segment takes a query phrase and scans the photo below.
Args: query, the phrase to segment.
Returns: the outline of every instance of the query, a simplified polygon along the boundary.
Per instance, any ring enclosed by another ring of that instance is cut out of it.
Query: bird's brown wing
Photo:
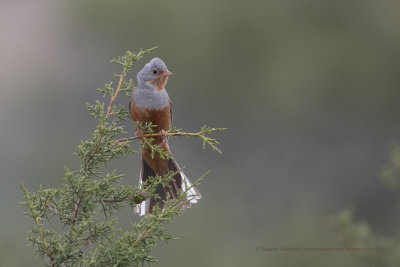
[[[171,100],[169,99],[170,112],[171,122],[171,126],[172,128],[173,116],[173,109]]]
[[[133,101],[133,100],[131,97],[128,107],[129,107],[130,115],[131,113],[131,117],[134,121],[132,110],[133,111],[132,105],[134,104]]]

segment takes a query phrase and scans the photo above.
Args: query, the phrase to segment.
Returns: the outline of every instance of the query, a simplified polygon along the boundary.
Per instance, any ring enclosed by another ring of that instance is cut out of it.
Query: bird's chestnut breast
[[[168,131],[171,127],[171,119],[170,106],[167,106],[161,109],[157,109],[141,108],[136,106],[133,100],[133,107],[131,107],[131,114],[134,121],[141,122],[143,125],[150,122],[154,125],[158,125],[152,129],[156,132],[158,132],[162,130]]]

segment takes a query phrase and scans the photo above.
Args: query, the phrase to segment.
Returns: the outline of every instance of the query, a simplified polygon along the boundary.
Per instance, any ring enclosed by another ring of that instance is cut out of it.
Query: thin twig
[[[61,216],[61,214],[55,209],[51,207],[49,200],[47,200],[46,203],[47,208],[54,214],[52,215],[57,215]]]
[[[191,133],[183,132],[167,132],[163,134],[169,136],[191,136],[200,137],[203,141],[203,143],[205,143],[209,144],[212,148],[212,149],[216,151],[220,154],[222,154],[221,150],[215,145],[220,144],[214,139],[212,139],[208,137],[202,132]],[[118,139],[113,143],[116,144],[122,142],[130,141],[142,138],[153,137],[159,136],[163,135],[160,132],[156,133],[149,133],[136,136]],[[226,128],[221,128],[222,131]]]
[[[118,203],[126,201],[138,197],[137,195],[129,195],[131,196],[120,199],[114,199],[96,200],[92,202],[99,203]],[[147,194],[146,190],[148,189],[146,188],[144,189],[143,189],[139,196],[145,198]]]
[[[81,240],[86,247],[88,247],[89,243],[89,241],[92,237],[96,236],[97,232],[96,226],[94,230],[94,231],[89,234],[86,238],[81,239]]]
[[[159,136],[162,134],[160,133],[149,133],[141,135],[131,137],[123,138],[115,140],[114,144],[115,143],[119,143],[122,142],[135,140],[138,139],[145,137],[154,137]],[[194,133],[180,132],[176,132],[170,133],[166,132],[165,135],[168,136],[200,136],[202,135],[201,132]]]
[[[132,243],[131,247],[135,247],[137,244],[139,242],[149,234],[152,230],[152,226],[150,226],[147,230],[140,234],[133,244]]]
[[[75,205],[73,216],[71,218],[71,226],[73,226],[75,224],[78,214],[81,203],[81,197],[78,197],[77,202]]]
[[[125,76],[125,72],[124,72],[120,75],[120,79],[118,84],[117,89],[115,93],[111,98],[110,103],[109,103],[106,115],[107,118],[110,114],[112,106],[117,96],[120,91],[122,82]]]
[[[93,158],[97,153],[99,149],[97,146],[97,149],[96,147],[88,158],[85,163],[87,165]],[[99,143],[96,145],[101,145],[99,144],[103,143],[105,136],[106,135],[102,135],[101,139]]]
[[[122,72],[121,76],[120,74],[120,79],[115,94],[111,97],[110,102],[107,109],[107,113],[106,113],[105,117],[109,117],[111,114],[114,115],[114,113],[111,113],[112,106],[119,93],[121,90],[121,85],[123,80],[125,76],[125,72]],[[87,164],[93,159],[94,155],[96,155],[98,151],[98,148],[96,148],[93,152],[88,158],[85,163]],[[104,141],[105,136],[104,135],[101,137],[100,144]]]

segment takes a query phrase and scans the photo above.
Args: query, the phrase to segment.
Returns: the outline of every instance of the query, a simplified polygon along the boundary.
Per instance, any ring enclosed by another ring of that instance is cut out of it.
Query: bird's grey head
[[[168,71],[167,67],[161,59],[157,58],[153,58],[150,62],[146,64],[142,70],[137,74],[138,88],[139,89],[157,90],[161,91],[163,90],[168,78],[172,73]]]

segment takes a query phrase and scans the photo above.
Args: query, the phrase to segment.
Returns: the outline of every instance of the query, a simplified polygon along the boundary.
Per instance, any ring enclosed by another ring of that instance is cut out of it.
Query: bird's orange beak
[[[172,72],[166,71],[165,71],[160,75],[166,77],[167,77],[172,75]]]

